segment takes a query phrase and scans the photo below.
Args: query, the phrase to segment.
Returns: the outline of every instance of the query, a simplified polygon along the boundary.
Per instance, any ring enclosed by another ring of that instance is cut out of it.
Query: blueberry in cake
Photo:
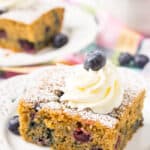
[[[14,0],[14,2],[14,4],[5,9],[0,11],[0,47],[10,49],[16,52],[20,51],[23,52],[27,52],[32,53],[37,51],[49,45],[52,41],[52,37],[56,35],[61,31],[64,15],[64,6],[60,4],[57,3],[56,0],[50,0],[52,1],[46,0],[31,0],[29,6],[29,2],[23,0],[15,2],[17,0]],[[11,4],[13,1],[8,3]]]
[[[52,147],[55,150],[123,150],[125,146],[137,129],[143,125],[143,120],[142,111],[145,94],[145,90],[141,85],[134,75],[130,73],[115,67],[112,63],[107,60],[102,53],[97,51],[88,55],[83,65],[71,66],[60,65],[58,66],[52,66],[41,71],[36,74],[32,83],[28,88],[25,94],[21,97],[18,108],[20,124],[20,134],[26,141],[40,145]],[[98,60],[99,57],[102,60]]]

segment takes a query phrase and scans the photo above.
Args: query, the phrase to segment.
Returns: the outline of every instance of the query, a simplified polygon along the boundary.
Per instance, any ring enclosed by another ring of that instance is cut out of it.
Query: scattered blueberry
[[[141,54],[139,54],[135,56],[134,59],[134,64],[135,66],[140,68],[144,68],[144,67],[149,61],[149,57],[146,56]]]
[[[58,48],[59,48],[65,45],[68,41],[68,37],[65,35],[61,33],[59,33],[52,38],[52,43],[53,47]]]
[[[17,135],[20,135],[19,130],[19,124],[20,126],[19,121],[19,117],[17,116],[13,116],[9,121],[8,125],[8,129],[13,133]]]
[[[4,30],[0,29],[0,38],[7,38],[7,34],[6,33]]]
[[[134,57],[132,55],[128,53],[121,53],[119,57],[119,64],[122,66],[126,66],[130,65],[131,61],[133,61]]]
[[[33,52],[35,50],[34,45],[33,43],[26,40],[19,40],[19,45],[20,43],[21,48],[28,52]]]
[[[87,70],[92,69],[93,71],[97,71],[103,67],[104,65],[105,67],[106,61],[106,57],[104,53],[100,51],[96,50],[97,51],[94,51],[88,54],[85,60],[84,64],[84,68]]]
[[[74,137],[76,141],[83,142],[88,142],[90,139],[90,134],[86,131],[85,131],[82,129],[79,128],[75,130],[73,134]]]

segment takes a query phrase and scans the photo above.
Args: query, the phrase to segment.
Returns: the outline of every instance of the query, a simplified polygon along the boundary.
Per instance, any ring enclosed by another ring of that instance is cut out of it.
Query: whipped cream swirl
[[[72,75],[67,78],[66,79],[66,85],[64,91],[65,94],[61,97],[62,102],[63,101],[67,101],[69,106],[73,108],[83,109],[86,108],[90,108],[96,113],[101,113],[103,114],[111,112],[114,108],[119,107],[123,99],[123,89],[121,79],[119,73],[114,65],[109,62],[107,62],[107,64],[103,68],[98,71],[94,71],[90,70],[88,71],[84,69],[82,65],[79,65],[74,68],[75,69]]]

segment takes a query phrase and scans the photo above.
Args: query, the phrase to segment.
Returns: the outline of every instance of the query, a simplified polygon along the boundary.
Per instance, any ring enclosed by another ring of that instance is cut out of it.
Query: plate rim
[[[13,150],[9,147],[9,143],[7,143],[7,139],[8,140],[5,134],[4,128],[7,128],[4,126],[4,122],[2,127],[1,123],[0,126],[0,131],[1,135],[4,135],[4,137],[0,136],[0,150],[9,150]],[[14,77],[7,80],[2,81],[2,82],[0,86],[1,89],[1,86],[2,86],[7,83],[20,78],[20,80],[23,78],[27,78],[31,76],[32,78],[32,74],[33,75],[38,72],[43,70],[44,69],[48,67],[43,67],[45,68],[39,69],[36,71],[35,71],[32,73],[28,75],[23,75]],[[136,71],[126,68],[121,68],[124,70],[129,70],[136,73]],[[150,125],[150,116],[147,121],[148,121],[148,125]],[[150,114],[150,110],[146,109],[145,111],[148,111]],[[8,120],[9,116],[8,115],[5,121]],[[1,149],[1,146],[3,146],[3,148]],[[142,115],[146,115],[148,114],[144,114]],[[19,84],[21,84],[20,81]],[[147,148],[146,150],[148,150]],[[150,102],[149,103],[150,105]],[[145,116],[144,117],[145,119]]]

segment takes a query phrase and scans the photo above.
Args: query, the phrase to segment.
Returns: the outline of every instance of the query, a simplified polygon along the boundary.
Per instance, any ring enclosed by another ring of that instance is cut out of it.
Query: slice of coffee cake
[[[46,0],[37,0],[33,2],[32,1],[31,5],[26,5],[29,3],[25,2],[16,2],[13,6],[8,9],[7,9],[0,13],[0,47],[9,49],[15,51],[27,52],[32,53],[37,51],[47,46],[51,43],[52,37],[61,31],[63,21],[64,13],[64,7],[56,2],[56,0],[50,0],[52,1]],[[21,8],[20,3],[23,3],[22,6]]]
[[[142,111],[145,94],[145,90],[141,86],[140,81],[135,76],[135,75],[125,70],[115,68],[110,62],[105,62],[97,68],[91,64],[89,65],[90,60],[85,63],[85,65],[71,66],[56,66],[50,67],[36,74],[31,85],[21,99],[19,105],[18,110],[20,118],[20,133],[25,140],[39,145],[50,146],[55,150],[122,150],[135,132],[143,123]]]

